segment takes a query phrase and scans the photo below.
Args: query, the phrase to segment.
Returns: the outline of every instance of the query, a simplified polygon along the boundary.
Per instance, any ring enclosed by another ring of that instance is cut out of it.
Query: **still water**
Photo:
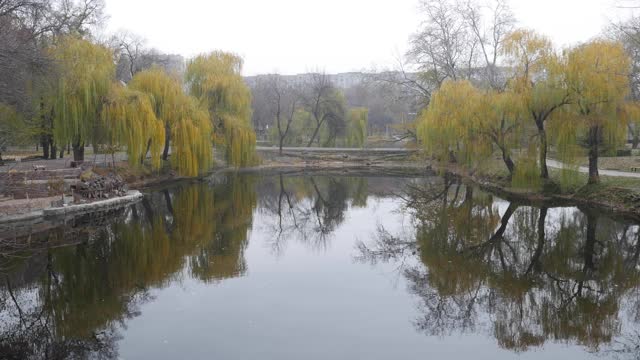
[[[267,176],[231,175],[202,182],[149,191],[140,204],[98,216],[82,217],[29,236],[0,228],[4,240],[0,253],[0,359],[78,358],[137,359],[640,359],[640,228],[634,223],[608,218],[587,209],[530,206],[506,201],[448,178],[425,178],[296,176],[282,175]]]

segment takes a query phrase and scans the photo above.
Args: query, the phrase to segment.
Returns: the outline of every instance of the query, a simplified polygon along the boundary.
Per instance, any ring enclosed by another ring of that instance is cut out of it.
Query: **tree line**
[[[416,125],[418,138],[430,155],[444,163],[454,162],[475,169],[497,151],[512,180],[518,182],[539,179],[543,184],[549,180],[547,157],[551,146],[563,162],[575,168],[577,157],[586,153],[589,160],[589,184],[599,183],[598,158],[605,153],[613,153],[624,144],[629,133],[638,142],[639,116],[637,98],[637,45],[638,31],[637,20],[622,24],[615,24],[601,36],[588,42],[560,50],[554,47],[550,39],[532,30],[516,28],[513,15],[504,1],[498,0],[488,9],[472,1],[425,0],[422,4],[427,17],[424,28],[414,36],[409,58],[421,68],[421,86],[426,92],[427,105],[418,117]]]
[[[84,0],[80,2],[69,0],[9,0],[0,2],[0,75],[4,80],[0,89],[0,147],[36,142],[42,147],[43,157],[55,159],[58,153],[62,156],[65,147],[72,148],[74,161],[84,161],[84,148],[89,145],[112,152],[125,147],[131,166],[139,166],[150,154],[152,168],[159,169],[166,160],[181,174],[194,176],[212,166],[212,145],[222,149],[228,163],[237,166],[245,166],[255,162],[255,134],[251,125],[251,93],[241,77],[243,60],[235,54],[218,51],[200,55],[188,61],[183,72],[171,67],[171,57],[144,47],[144,41],[128,33],[117,34],[105,40],[98,39],[92,32],[103,19],[102,10],[104,6],[102,0]]]
[[[319,72],[310,74],[302,83],[298,84],[288,81],[278,74],[258,76],[252,85],[254,117],[254,123],[263,123],[269,128],[267,135],[281,150],[285,146],[312,146],[333,147],[337,146],[364,147],[368,132],[368,109],[360,106],[349,107],[343,92],[334,85],[327,74]]]

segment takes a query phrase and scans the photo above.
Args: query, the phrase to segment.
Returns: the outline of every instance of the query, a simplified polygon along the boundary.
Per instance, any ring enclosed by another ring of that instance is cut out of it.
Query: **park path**
[[[599,169],[599,175],[604,176],[617,177],[636,178],[640,178],[640,173],[621,171],[613,170],[609,170]],[[559,169],[563,168],[564,164],[556,160],[547,159],[547,163],[548,167]],[[577,169],[581,173],[588,173],[588,167],[581,166]]]
[[[283,147],[283,151],[288,152],[317,152],[315,153],[340,152],[354,153],[363,152],[391,153],[408,152],[415,152],[416,150],[401,148],[367,148],[363,149],[357,148],[335,148],[313,147]],[[51,160],[41,160],[29,162],[8,164],[4,166],[0,166],[0,172],[12,170],[28,170],[33,168],[33,165],[44,165],[49,169],[55,169],[68,168],[72,157],[68,156],[63,159]],[[603,176],[634,178],[640,178],[640,173],[612,170],[608,170],[600,169],[599,174]],[[95,160],[97,162],[110,162],[110,156],[106,157],[102,154],[94,158],[94,154],[86,156],[86,160],[90,162]],[[556,160],[548,159],[546,164],[551,168],[562,169],[564,164]],[[273,152],[278,151],[278,147],[273,147],[257,146],[258,151]],[[126,160],[126,153],[116,153],[116,161],[121,161]],[[578,171],[582,173],[588,173],[588,168],[584,166],[579,166]]]
[[[308,148],[296,147],[283,147],[283,152],[314,152],[318,153],[327,152],[378,152],[388,153],[411,152],[417,151],[403,148],[367,148],[363,149],[355,148],[332,148],[312,147]],[[640,178],[640,173],[612,170],[599,169],[599,174],[603,176],[632,178]],[[564,164],[556,160],[551,159],[547,159],[547,167],[559,169],[563,168]],[[277,151],[278,147],[257,147],[258,150],[265,151]],[[581,173],[588,173],[588,167],[581,166],[577,169]]]

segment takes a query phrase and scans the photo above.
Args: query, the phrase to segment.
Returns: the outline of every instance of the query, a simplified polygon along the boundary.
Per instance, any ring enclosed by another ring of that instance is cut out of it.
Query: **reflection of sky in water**
[[[122,356],[128,360],[143,357],[172,359],[187,356],[195,359],[214,358],[333,359],[448,358],[455,359],[532,359],[587,358],[592,357],[577,346],[548,343],[543,348],[520,354],[498,349],[486,326],[479,327],[480,334],[455,334],[445,337],[429,337],[417,332],[412,323],[416,317],[415,299],[406,292],[406,282],[395,264],[360,264],[353,261],[356,240],[365,241],[374,235],[378,223],[393,231],[408,226],[409,219],[398,213],[398,199],[369,199],[367,208],[351,208],[323,252],[308,246],[294,238],[288,239],[285,252],[275,257],[269,245],[269,235],[259,230],[263,226],[269,228],[273,217],[256,212],[246,255],[248,270],[246,276],[228,280],[214,286],[187,279],[180,287],[172,287],[159,291],[155,301],[143,307],[143,315],[129,322],[120,348]],[[486,324],[492,320],[484,313],[480,321]]]
[[[139,312],[119,325],[119,356],[123,359],[361,359],[470,359],[574,359],[607,358],[607,354],[592,354],[572,340],[554,340],[553,334],[546,334],[545,345],[518,352],[499,348],[493,327],[497,315],[488,313],[483,305],[478,307],[473,328],[462,332],[455,328],[442,330],[443,336],[433,336],[417,329],[416,321],[424,315],[419,296],[411,291],[412,284],[404,271],[415,268],[428,277],[432,269],[425,268],[419,253],[409,252],[399,260],[372,264],[358,259],[358,242],[370,243],[376,239],[380,227],[404,239],[415,239],[417,221],[400,198],[388,195],[391,191],[400,191],[405,182],[399,179],[369,179],[364,189],[370,191],[364,202],[362,196],[363,183],[327,182],[327,178],[318,178],[315,190],[309,182],[290,177],[283,183],[296,211],[295,216],[302,229],[290,227],[292,218],[285,218],[282,235],[278,238],[278,204],[286,204],[285,198],[280,196],[277,176],[257,181],[255,198],[247,194],[249,188],[241,187],[242,196],[225,188],[212,196],[213,206],[196,202],[204,193],[190,193],[192,203],[180,203],[180,190],[165,194],[153,193],[147,210],[165,219],[160,234],[178,230],[201,236],[190,221],[179,222],[162,211],[163,201],[170,200],[175,207],[211,213],[211,222],[238,220],[243,223],[239,200],[257,204],[250,219],[244,251],[223,242],[216,256],[208,257],[212,264],[209,281],[202,281],[202,273],[194,273],[191,262],[207,244],[208,238],[199,239],[194,251],[186,253],[184,264],[160,282],[150,284],[150,297],[135,307]],[[632,334],[638,327],[637,299],[640,293],[637,289],[623,293],[618,316],[621,334]],[[547,234],[557,234],[564,219],[576,220],[576,208],[551,208],[544,223]],[[137,210],[124,214],[127,224],[144,221],[144,206],[138,205]],[[38,300],[38,292],[27,286],[19,290],[22,299],[32,302]],[[509,206],[508,202],[494,198],[492,205],[502,217]],[[325,237],[313,233],[319,224],[333,223]],[[514,249],[528,257],[526,247],[510,238]],[[505,233],[512,237],[516,232],[513,218]],[[16,321],[0,309],[0,322]],[[490,294],[486,282],[478,289],[481,296]],[[527,207],[519,207],[513,217],[527,215]],[[325,197],[326,204],[318,206],[318,196]],[[630,226],[629,234],[635,234],[638,227]],[[316,218],[317,213],[329,216],[323,220]],[[122,241],[114,232],[111,241]],[[24,303],[25,312],[35,306]],[[242,262],[245,267],[235,267],[233,262]],[[126,241],[142,240],[128,237]],[[288,203],[281,210],[286,213]]]

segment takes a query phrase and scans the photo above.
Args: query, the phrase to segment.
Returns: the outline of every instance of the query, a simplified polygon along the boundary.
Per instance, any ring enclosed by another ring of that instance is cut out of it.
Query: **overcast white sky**
[[[406,50],[409,36],[418,29],[421,17],[418,8],[419,0],[171,0],[106,0],[106,11],[109,16],[108,31],[126,29],[145,37],[149,45],[164,52],[181,54],[187,57],[215,49],[236,52],[245,58],[245,75],[273,72],[291,74],[321,69],[331,73],[393,67],[395,55]],[[627,15],[631,10],[616,9],[615,5],[623,0],[509,0],[520,26],[532,28],[549,36],[561,47],[584,41],[598,34],[610,21]]]

